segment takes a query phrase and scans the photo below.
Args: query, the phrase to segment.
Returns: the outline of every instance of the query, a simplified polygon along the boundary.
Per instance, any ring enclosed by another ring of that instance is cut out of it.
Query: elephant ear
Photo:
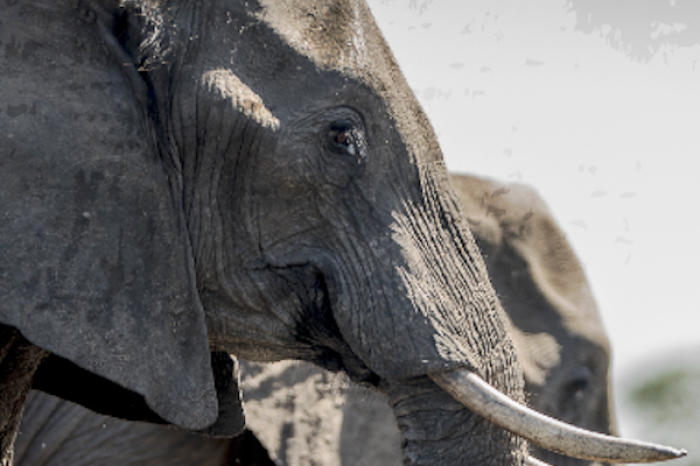
[[[142,396],[147,406],[165,421],[193,430],[204,429],[217,421],[217,398],[212,372],[205,318],[194,283],[193,263],[183,218],[176,171],[167,168],[159,157],[135,90],[124,76],[123,67],[106,52],[92,18],[81,19],[66,4],[60,2],[48,9],[19,4],[5,7],[6,27],[0,30],[0,42],[13,44],[0,57],[3,80],[0,96],[0,166],[0,322],[18,328],[28,340],[72,364]]]

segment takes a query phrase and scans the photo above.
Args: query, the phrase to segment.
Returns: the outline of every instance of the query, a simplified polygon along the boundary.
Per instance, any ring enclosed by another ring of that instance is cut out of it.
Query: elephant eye
[[[570,393],[574,399],[578,400],[584,397],[585,393],[588,388],[590,384],[589,378],[585,377],[581,377],[570,381],[567,388]]]
[[[365,155],[366,149],[366,145],[364,136],[362,130],[350,122],[342,121],[332,123],[328,130],[328,146],[331,151],[336,154],[354,157],[359,163]]]
[[[585,407],[585,401],[593,383],[593,374],[589,367],[580,367],[573,371],[563,385],[562,396],[559,409],[561,413],[567,413],[571,416],[579,416]],[[569,420],[575,419],[570,416]]]

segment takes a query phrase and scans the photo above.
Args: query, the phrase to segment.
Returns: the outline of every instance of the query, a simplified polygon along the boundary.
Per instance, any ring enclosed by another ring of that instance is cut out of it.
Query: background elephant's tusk
[[[524,466],[552,466],[550,464],[530,456],[526,456],[524,463]]]
[[[661,461],[686,456],[686,451],[639,441],[622,439],[578,428],[539,413],[516,402],[492,387],[473,372],[463,369],[443,373],[429,374],[433,381],[472,411],[499,426],[547,450],[578,458],[616,463],[620,462],[643,463]]]

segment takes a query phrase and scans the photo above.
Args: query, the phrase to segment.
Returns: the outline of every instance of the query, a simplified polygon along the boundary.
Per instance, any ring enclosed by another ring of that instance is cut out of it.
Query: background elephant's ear
[[[46,9],[22,4],[2,8],[6,27],[0,30],[0,41],[13,44],[0,57],[4,85],[0,86],[0,290],[0,322],[18,328],[30,342],[143,396],[148,406],[164,420],[191,429],[203,429],[217,419],[217,401],[212,374],[205,319],[194,284],[193,265],[184,224],[176,171],[166,169],[152,140],[135,90],[123,74],[124,65],[114,60],[104,49],[93,22],[81,20],[67,4],[59,3]]]
[[[541,315],[549,311],[550,321],[562,319],[576,332],[596,342],[603,348],[608,348],[608,343],[593,295],[580,262],[544,201],[532,187],[517,183],[504,184],[496,181],[465,175],[452,175],[451,180],[459,196],[478,245],[485,257],[487,268],[497,287],[510,290],[529,289],[527,295],[520,298],[516,304],[508,305],[508,296],[515,296],[514,292],[502,293],[501,301],[514,320],[518,318],[517,309],[538,308]],[[515,322],[518,328],[527,329],[532,326],[525,321],[533,319],[525,312],[527,317]],[[509,281],[497,283],[506,279],[522,281],[517,285]],[[534,296],[538,296],[539,301],[532,300]]]

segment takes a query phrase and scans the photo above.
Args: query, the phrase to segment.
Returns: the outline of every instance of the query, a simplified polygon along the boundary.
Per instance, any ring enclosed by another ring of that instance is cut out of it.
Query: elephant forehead
[[[316,68],[331,73],[322,73],[326,77],[337,74],[347,79],[341,86],[353,88],[352,82],[365,86],[383,102],[386,112],[393,122],[409,153],[421,158],[428,165],[442,163],[441,153],[438,147],[437,140],[426,117],[405,80],[370,11],[364,0],[259,0],[261,8],[254,13],[257,20],[265,24],[298,54],[311,62]]]
[[[233,107],[242,113],[247,117],[264,127],[275,129],[279,128],[280,122],[265,105],[262,98],[249,87],[245,84],[229,70],[221,69],[214,69],[204,73],[203,79],[204,84],[209,91],[218,94],[220,98],[230,101]]]
[[[364,6],[358,1],[318,0],[262,0],[259,4],[263,7],[257,14],[258,19],[266,23],[278,34],[297,52],[309,59],[322,69],[344,71],[364,69],[368,60],[366,42],[367,28],[372,22]]]

